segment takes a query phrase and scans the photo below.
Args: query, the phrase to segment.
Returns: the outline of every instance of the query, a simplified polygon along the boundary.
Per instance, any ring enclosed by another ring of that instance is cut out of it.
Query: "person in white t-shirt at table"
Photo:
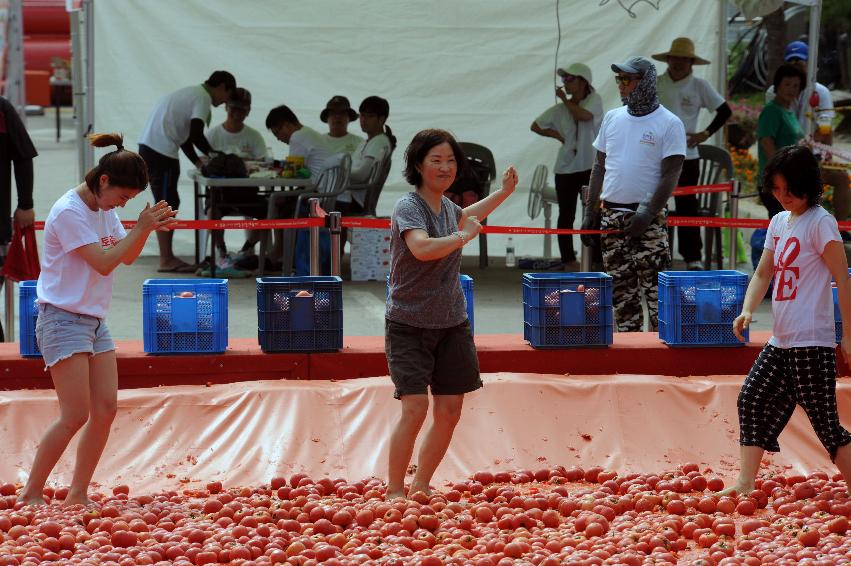
[[[668,52],[651,55],[653,59],[667,63],[669,69],[657,79],[657,87],[660,103],[683,121],[687,138],[687,152],[677,186],[696,186],[699,180],[699,155],[697,147],[721,129],[733,113],[724,98],[704,79],[693,75],[693,65],[708,65],[709,61],[696,55],[693,41],[685,36],[674,39]],[[689,270],[703,270],[700,227],[678,227],[677,232],[680,252]],[[699,203],[697,195],[675,196],[677,215],[689,217],[698,216]],[[715,116],[705,129],[698,131],[698,119],[701,108],[716,112]]]
[[[363,184],[367,182],[375,164],[380,164],[390,157],[396,146],[396,139],[386,121],[389,115],[389,104],[387,100],[377,96],[369,96],[362,101],[359,107],[360,126],[367,138],[361,141],[353,153],[350,177],[350,185]],[[344,214],[360,214],[364,213],[365,191],[347,191],[338,196],[335,209]]]
[[[577,204],[583,186],[588,185],[595,154],[593,142],[599,130],[603,115],[602,99],[592,86],[592,75],[589,67],[581,63],[574,63],[566,67],[559,68],[557,72],[564,86],[555,90],[560,101],[542,113],[531,125],[531,130],[539,135],[556,139],[561,143],[553,169],[555,177],[555,186],[559,208],[557,229],[573,229]],[[577,260],[572,235],[559,235],[558,239],[561,261],[564,266],[575,265]]]
[[[679,178],[686,150],[685,130],[681,120],[659,104],[656,91],[656,69],[651,61],[642,57],[632,57],[623,63],[612,66],[624,106],[610,111],[605,116],[594,145],[597,151],[589,186],[589,192],[582,228],[590,230],[602,229],[613,232],[602,235],[601,242],[604,269],[613,279],[613,301],[618,332],[643,331],[642,293],[647,305],[650,332],[658,329],[658,273],[670,266],[666,205]],[[584,234],[580,237],[585,245],[594,245],[594,235]]]
[[[327,141],[327,137],[313,129],[302,124],[292,110],[287,105],[281,105],[271,109],[266,118],[266,127],[278,140],[289,145],[289,156],[296,156],[304,158],[305,166],[311,171],[311,178],[316,179],[325,168],[328,158],[336,153]]]
[[[124,149],[121,134],[95,134],[88,138],[94,147],[116,146],[117,150],[106,153],[86,175],[84,182],[66,192],[53,206],[45,222],[43,254],[37,288],[38,315],[35,329],[37,343],[54,385],[59,403],[59,417],[47,430],[38,446],[29,476],[17,499],[27,505],[45,506],[43,491],[48,476],[74,436],[81,429],[74,471],[64,505],[87,505],[91,503],[87,493],[92,477],[106,444],[117,408],[118,376],[114,343],[105,321],[112,296],[113,272],[120,264],[131,265],[139,255],[152,231],[170,229],[176,212],[164,201],[146,205],[133,229],[126,232],[115,210],[143,192],[148,184],[147,166],[140,155]]]
[[[741,467],[736,484],[722,493],[736,492],[745,496],[753,490],[764,451],[779,452],[778,437],[789,421],[797,404],[803,408],[821,442],[845,479],[847,490],[851,482],[851,435],[839,422],[836,398],[836,338],[831,279],[835,281],[840,312],[843,320],[841,350],[846,361],[851,361],[851,283],[845,251],[836,221],[820,204],[823,187],[816,158],[807,147],[796,145],[779,149],[764,168],[763,187],[772,192],[785,210],[773,216],[768,227],[764,251],[746,292],[741,314],[733,321],[733,332],[744,342],[743,330],[751,325],[753,315],[774,278],[772,297],[773,327],[772,336],[759,355],[744,382],[737,401],[739,419]]]
[[[251,109],[252,95],[246,88],[237,87],[231,99],[225,103],[227,117],[225,121],[211,128],[206,132],[206,136],[212,146],[222,153],[236,155],[245,160],[263,160],[266,156],[267,150],[265,141],[261,133],[245,123]],[[244,187],[220,189],[220,205],[214,219],[219,219],[225,214],[239,214],[253,218],[265,218],[267,211],[267,200],[256,188]],[[213,242],[221,257],[225,257],[227,253],[222,230],[212,231]],[[251,251],[261,235],[256,231],[249,231],[249,235],[240,252],[244,255],[251,255]]]
[[[236,87],[236,81],[233,75],[226,71],[214,71],[203,84],[183,88],[161,98],[157,103],[149,116],[139,140],[139,153],[147,164],[152,192],[156,200],[165,200],[175,210],[179,210],[180,202],[178,184],[180,173],[179,151],[183,151],[187,158],[200,170],[203,163],[196,153],[196,148],[209,157],[215,150],[204,135],[204,129],[210,124],[212,107],[217,107],[230,99]],[[173,250],[173,233],[159,231],[157,235],[160,255],[159,272],[172,272],[187,273],[194,272],[196,268],[175,256]]]
[[[830,91],[825,85],[816,81],[811,96],[806,98],[806,85],[802,85],[801,92],[793,107],[804,134],[812,134],[814,141],[827,145],[833,145],[832,122],[835,116],[834,106]],[[821,167],[821,176],[823,181],[834,188],[833,199],[834,217],[840,222],[847,221],[851,212],[851,188],[846,170],[840,169],[833,169]],[[792,41],[784,49],[784,61],[793,64],[806,74],[809,48],[803,41]],[[766,90],[766,103],[772,100],[777,96],[773,85]],[[851,241],[851,234],[846,231],[840,231],[844,242]],[[810,98],[816,104],[813,108]]]
[[[352,154],[363,140],[361,136],[348,132],[349,124],[358,119],[358,114],[353,110],[347,97],[340,95],[335,95],[328,102],[320,114],[320,121],[328,124],[329,130],[324,136],[333,153],[347,153]]]

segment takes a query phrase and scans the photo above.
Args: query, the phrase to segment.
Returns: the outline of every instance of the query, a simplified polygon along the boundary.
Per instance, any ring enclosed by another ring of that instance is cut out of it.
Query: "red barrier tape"
[[[728,182],[726,183],[697,186],[688,186],[678,187],[673,191],[672,195],[675,196],[694,195],[708,193],[716,193],[720,192],[727,193],[732,192],[733,188],[732,182]]]
[[[252,220],[194,220],[178,221],[174,228],[194,230],[227,229],[276,229],[320,227],[325,226],[325,220],[321,218],[302,218],[298,219]],[[766,219],[698,217],[684,217],[672,216],[667,219],[668,226],[728,228],[767,228],[770,222]],[[596,234],[607,233],[609,231],[572,229],[551,229],[530,227],[484,225],[481,233],[491,234],[550,235]],[[343,227],[352,228],[390,229],[389,219],[380,219],[356,217],[343,217],[342,222]],[[839,230],[851,230],[851,221],[839,223]],[[121,221],[125,228],[132,229],[137,221]],[[44,222],[38,220],[35,224],[35,229],[44,230]]]

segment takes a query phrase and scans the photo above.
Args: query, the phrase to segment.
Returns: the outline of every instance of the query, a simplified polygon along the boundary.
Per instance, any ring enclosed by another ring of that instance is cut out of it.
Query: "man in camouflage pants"
[[[647,303],[650,332],[658,329],[658,272],[670,266],[670,256],[666,220],[666,204],[677,184],[686,151],[685,129],[681,120],[659,104],[656,92],[656,68],[647,58],[633,57],[622,64],[612,65],[622,100],[625,106],[609,111],[604,118],[600,131],[594,143],[597,153],[592,172],[582,229],[612,230],[600,239],[604,268],[613,279],[613,301],[618,332],[643,331],[642,293]],[[594,245],[595,238],[589,235],[582,235],[584,245]]]

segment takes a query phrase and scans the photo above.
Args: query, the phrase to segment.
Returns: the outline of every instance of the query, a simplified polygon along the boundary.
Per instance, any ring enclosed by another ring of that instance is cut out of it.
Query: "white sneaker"
[[[692,271],[703,271],[704,269],[703,263],[700,261],[692,261],[687,263],[687,270]]]

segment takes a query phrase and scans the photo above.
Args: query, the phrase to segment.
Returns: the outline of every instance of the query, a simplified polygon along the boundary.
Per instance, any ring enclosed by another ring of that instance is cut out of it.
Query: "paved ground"
[[[477,333],[523,333],[521,270],[506,268],[504,259],[505,237],[490,235],[489,240],[490,268],[478,269],[478,245],[467,247],[463,271],[473,277],[475,284],[475,323]],[[55,138],[54,117],[52,108],[45,116],[28,117],[28,127],[40,154],[35,163],[36,171],[35,199],[37,218],[44,219],[54,201],[65,191],[79,182],[76,166],[73,123],[68,108],[62,111],[62,138],[58,143]],[[156,273],[155,240],[152,236],[139,260],[132,266],[119,268],[116,273],[114,295],[108,323],[116,339],[142,339],[141,304],[141,284],[145,279],[164,276]],[[347,282],[344,286],[344,331],[346,335],[377,335],[383,333],[384,283],[378,282]],[[229,333],[231,337],[250,337],[256,335],[256,289],[254,279],[232,279],[229,284]],[[543,217],[531,222],[526,211],[530,171],[520,171],[521,178],[517,193],[490,217],[491,224],[502,225],[543,226]],[[520,236],[514,238],[518,256],[543,256],[542,236]],[[194,252],[193,232],[180,230],[175,237],[175,250],[186,259],[191,259]],[[386,188],[379,204],[379,215],[388,215],[394,202],[407,188],[399,186]],[[180,188],[186,214],[180,215],[191,219],[191,184],[184,174]],[[770,306],[767,302],[762,305],[754,326],[758,329],[771,328]],[[146,200],[140,197],[131,202],[121,214],[122,218],[131,220],[136,218]],[[228,239],[230,249],[238,249],[243,235],[232,231]],[[741,214],[762,217],[762,209],[746,204]],[[750,273],[750,264],[741,264],[738,269]],[[675,268],[683,268],[682,261],[675,261]],[[135,145],[134,140],[127,140],[128,148]],[[498,163],[500,169],[508,164]]]

